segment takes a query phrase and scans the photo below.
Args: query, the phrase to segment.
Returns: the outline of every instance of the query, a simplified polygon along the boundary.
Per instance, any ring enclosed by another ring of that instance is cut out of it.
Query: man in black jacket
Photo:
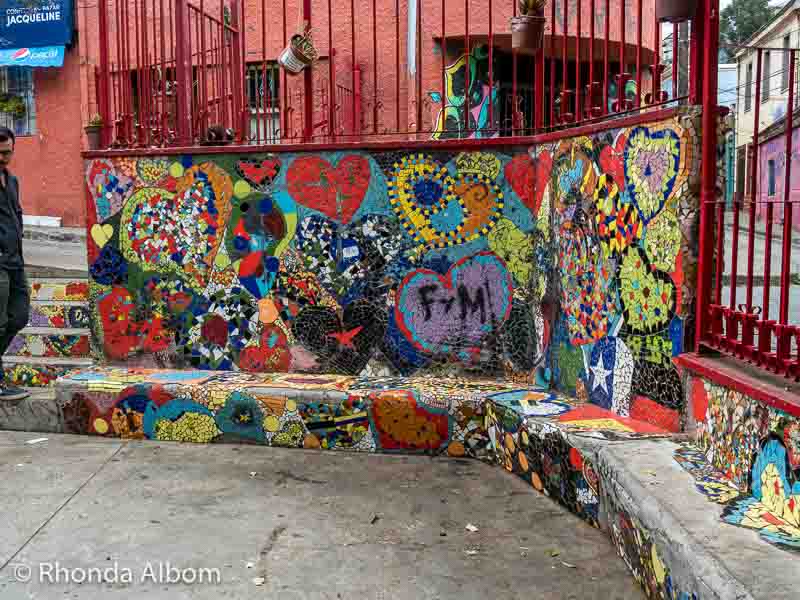
[[[1,358],[18,332],[26,326],[29,317],[30,303],[30,294],[25,274],[22,247],[22,210],[19,200],[19,186],[17,178],[10,173],[8,166],[14,153],[15,139],[14,133],[8,128],[0,127],[0,400],[19,400],[29,396],[25,391],[5,381]]]

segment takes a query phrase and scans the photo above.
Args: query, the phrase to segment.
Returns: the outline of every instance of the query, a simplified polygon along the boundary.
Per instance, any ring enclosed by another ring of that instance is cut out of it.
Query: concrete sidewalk
[[[45,442],[25,444],[41,434],[0,432],[0,502],[5,507],[0,527],[0,599],[125,598],[141,599],[266,598],[279,600],[356,599],[363,600],[510,599],[643,599],[643,594],[603,532],[589,526],[516,477],[478,461],[303,451],[250,446],[158,444],[50,434]],[[118,583],[75,583],[88,569],[105,570],[103,576]],[[170,566],[183,571],[181,584],[168,584]],[[205,577],[205,583],[187,583],[192,576]],[[479,530],[470,533],[465,525],[474,524]],[[130,571],[131,583],[120,583]]]

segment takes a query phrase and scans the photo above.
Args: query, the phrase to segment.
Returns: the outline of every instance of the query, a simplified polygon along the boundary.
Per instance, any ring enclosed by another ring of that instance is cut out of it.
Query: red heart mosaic
[[[304,206],[314,209],[331,218],[342,223],[349,223],[363,201],[370,183],[371,173],[369,161],[364,157],[357,155],[346,155],[335,166],[320,156],[309,156],[297,158],[290,166],[287,175],[287,184],[289,192],[295,201]]]

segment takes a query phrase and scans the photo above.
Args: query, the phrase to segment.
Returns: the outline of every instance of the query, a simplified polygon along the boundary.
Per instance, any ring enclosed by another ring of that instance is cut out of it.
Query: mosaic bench
[[[56,382],[56,399],[62,415],[64,432],[162,441],[243,442],[280,446],[349,450],[483,456],[492,443],[486,425],[496,425],[496,415],[506,411],[503,433],[520,429],[514,420],[549,422],[564,430],[605,432],[609,436],[667,435],[666,431],[655,426],[616,415],[610,411],[533,387],[523,387],[512,382],[442,377],[360,377],[312,374],[259,374],[239,372],[191,371],[94,367],[65,376]]]
[[[489,381],[445,380],[433,377],[404,378],[384,377],[363,378],[337,375],[261,374],[238,372],[188,371],[97,367],[72,373],[56,382],[56,398],[63,415],[65,432],[168,441],[219,442],[241,442],[293,447],[462,455],[480,453],[487,445],[481,409],[486,396],[515,389],[513,385]]]

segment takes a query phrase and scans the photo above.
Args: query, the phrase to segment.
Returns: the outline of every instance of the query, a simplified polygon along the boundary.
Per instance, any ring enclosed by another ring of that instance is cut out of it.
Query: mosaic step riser
[[[32,363],[35,359],[31,357],[21,357],[7,356],[3,358],[4,366],[4,374],[5,380],[10,382],[14,385],[29,388],[50,387],[58,379],[77,369],[84,368],[91,365],[91,359],[61,359],[61,363],[55,364],[56,358],[39,358],[48,362],[41,364]]]
[[[72,334],[38,333],[28,333],[24,331],[13,339],[6,354],[21,357],[81,358],[90,357],[89,333]]]
[[[36,279],[34,279],[29,282],[31,290],[31,299],[33,302],[40,301],[56,301],[89,302],[89,285],[87,280]]]
[[[43,304],[35,302],[31,306],[28,327],[65,328],[89,328],[90,324],[89,308],[83,304],[72,304],[68,305],[60,304]]]

